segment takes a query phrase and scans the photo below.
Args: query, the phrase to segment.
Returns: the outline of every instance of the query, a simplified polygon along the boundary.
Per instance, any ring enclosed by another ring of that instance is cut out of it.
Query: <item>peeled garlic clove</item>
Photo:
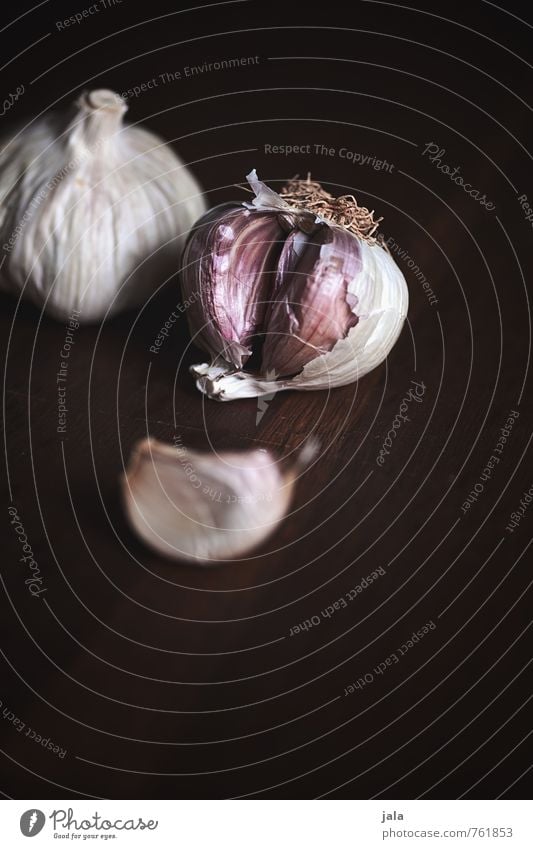
[[[161,139],[141,127],[123,125],[126,102],[112,91],[98,90],[84,93],[67,115],[53,113],[36,121],[3,144],[0,154],[0,236],[5,256],[0,282],[1,287],[28,298],[57,318],[67,318],[77,309],[80,322],[92,321],[145,301],[156,288],[177,270],[176,258],[191,225],[205,208],[200,189],[179,158]]]
[[[146,439],[135,445],[122,484],[122,497],[130,523],[140,538],[159,553],[169,557],[192,561],[229,560],[242,555],[261,542],[273,532],[288,510],[297,475],[316,453],[316,445],[308,443],[292,467],[283,472],[269,453],[262,449],[242,452],[200,453],[186,449],[182,446],[165,444],[154,439]]]
[[[332,349],[338,340],[345,337],[350,329],[357,324],[358,317],[354,310],[358,300],[348,292],[349,283],[360,273],[361,265],[358,241],[351,233],[321,223],[310,236],[298,230],[293,231],[287,238],[278,266],[278,278],[275,296],[266,324],[266,338],[263,349],[261,370],[263,374],[273,374],[281,378],[296,374],[310,361]]]
[[[275,285],[276,265],[283,244],[284,232],[276,216],[268,212],[252,212],[240,205],[226,204],[211,210],[198,222],[188,241],[183,260],[182,287],[184,299],[191,304],[188,311],[189,322],[195,343],[209,352],[214,362],[220,357],[237,368],[241,368],[251,354],[251,341],[262,325],[270,294]]]

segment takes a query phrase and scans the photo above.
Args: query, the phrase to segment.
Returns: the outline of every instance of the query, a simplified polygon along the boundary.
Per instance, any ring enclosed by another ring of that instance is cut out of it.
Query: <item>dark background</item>
[[[280,393],[256,427],[256,399],[219,405],[199,395],[186,369],[203,355],[190,347],[185,318],[156,357],[147,349],[180,297],[176,281],[140,311],[77,330],[68,379],[69,408],[66,438],[57,433],[56,375],[65,326],[4,295],[0,300],[6,430],[3,487],[1,707],[68,751],[62,760],[1,719],[0,788],[8,797],[257,797],[524,798],[531,783],[531,562],[529,509],[512,534],[505,528],[531,483],[530,307],[526,287],[532,272],[531,229],[516,198],[526,192],[531,201],[531,28],[518,4],[418,2],[418,10],[382,2],[305,4],[233,2],[181,12],[161,0],[137,6],[127,0],[60,32],[54,22],[91,5],[46,2],[8,27],[25,8],[10,9],[0,36],[3,98],[23,83],[25,93],[2,120],[3,130],[52,106],[69,103],[83,87],[110,87],[120,92],[164,73],[230,57],[259,56],[258,64],[163,84],[130,101],[129,120],[142,122],[173,143],[214,203],[243,196],[234,186],[253,167],[274,187],[308,170],[336,194],[349,192],[385,218],[382,227],[417,262],[439,300],[432,306],[407,262],[397,259],[410,288],[409,320],[388,361],[356,384],[329,393]],[[133,538],[119,507],[118,480],[132,444],[147,434],[169,441],[177,431],[193,447],[269,447],[283,458],[313,432],[321,437],[322,457],[299,485],[292,513],[273,538],[242,561],[220,567],[196,567],[162,560]],[[299,144],[344,147],[393,162],[392,174],[330,156],[267,156],[264,144]],[[47,593],[33,599],[24,584],[20,550],[7,510],[17,508],[46,582]],[[290,627],[319,613],[380,565],[387,571],[355,601],[310,631],[289,638]],[[413,378],[427,387],[382,468],[376,456]],[[374,668],[431,619],[437,627],[386,673],[348,697],[343,689]],[[429,141],[445,149],[445,160],[497,205],[490,213],[420,154]],[[499,463],[476,504],[464,515],[460,507],[480,478],[511,410],[520,412]]]

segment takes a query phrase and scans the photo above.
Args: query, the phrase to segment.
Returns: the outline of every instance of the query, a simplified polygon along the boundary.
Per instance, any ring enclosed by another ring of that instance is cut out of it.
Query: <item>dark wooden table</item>
[[[4,69],[4,93],[23,83],[27,91],[2,120],[15,123],[91,85],[124,90],[166,73],[182,71],[182,79],[159,84],[131,101],[130,115],[169,139],[194,170],[213,203],[241,197],[234,187],[254,165],[273,187],[308,170],[336,194],[350,192],[380,215],[410,289],[409,321],[386,363],[354,385],[331,392],[278,393],[256,425],[257,400],[218,404],[199,395],[186,368],[203,355],[191,345],[184,317],[156,356],[149,351],[157,332],[182,297],[175,280],[140,310],[77,331],[68,370],[66,433],[58,433],[56,377],[66,326],[5,295],[0,300],[5,416],[2,571],[1,789],[7,797],[258,797],[522,798],[531,786],[531,507],[524,494],[532,487],[530,342],[531,228],[519,198],[525,194],[532,206],[530,29],[517,5],[431,3],[418,13],[390,3],[365,2],[313,11],[277,3],[230,3],[137,24],[173,10],[159,1],[142,10],[125,3],[60,32],[61,6],[46,4],[2,33],[5,59],[51,33]],[[321,457],[300,482],[290,516],[261,548],[232,565],[200,567],[166,561],[145,549],[130,532],[120,507],[118,482],[132,445],[146,435],[205,449],[267,447],[282,459],[312,434],[320,436]],[[412,380],[424,385],[420,402],[412,403],[383,466],[375,461]],[[9,507],[17,511],[40,571],[39,595],[32,597]],[[422,153],[429,142],[445,150],[440,159],[495,205],[489,210]],[[250,55],[257,63],[185,77],[185,67]],[[309,154],[284,156],[265,152],[265,145],[310,144]],[[387,161],[391,168],[356,164],[347,152]],[[322,612],[360,586],[346,607]],[[291,636],[291,628],[308,620],[315,624]]]

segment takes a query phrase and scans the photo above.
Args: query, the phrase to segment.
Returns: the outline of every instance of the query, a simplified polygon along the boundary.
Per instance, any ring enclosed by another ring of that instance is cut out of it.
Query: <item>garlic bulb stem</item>
[[[127,110],[127,105],[123,99],[112,91],[102,90],[83,93],[76,102],[73,116],[65,131],[66,148],[74,155],[88,155],[106,141],[110,139],[121,129],[123,117]]]

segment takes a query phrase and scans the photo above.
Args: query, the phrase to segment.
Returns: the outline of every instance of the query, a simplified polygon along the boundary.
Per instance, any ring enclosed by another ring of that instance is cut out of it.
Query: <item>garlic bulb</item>
[[[57,318],[68,318],[74,309],[80,312],[79,320],[89,322],[141,302],[176,270],[178,252],[191,225],[205,208],[198,185],[176,154],[159,138],[145,129],[123,125],[126,102],[110,90],[85,91],[67,115],[53,113],[29,125],[1,147],[0,156],[0,238],[5,256],[0,275],[0,287],[24,296]]]
[[[134,447],[122,484],[122,496],[129,522],[140,538],[159,553],[169,557],[192,561],[205,561],[235,559],[260,543],[274,531],[288,509],[297,475],[316,453],[317,446],[309,441],[291,467],[284,472],[264,448],[241,452],[201,453],[186,449],[177,439],[174,446],[152,439],[144,439]]]
[[[407,314],[408,294],[405,279],[386,249],[374,234],[379,223],[367,209],[359,207],[352,196],[334,198],[316,182],[292,180],[280,196],[259,181],[254,170],[247,178],[256,196],[252,203],[228,204],[210,210],[196,225],[185,248],[182,275],[183,296],[195,302],[195,309],[188,311],[193,340],[209,353],[212,361],[190,367],[199,389],[210,397],[222,401],[268,394],[286,389],[307,390],[338,387],[354,381],[383,362],[398,337]],[[262,343],[260,372],[254,373],[242,370],[252,351],[253,341],[259,338]]]

